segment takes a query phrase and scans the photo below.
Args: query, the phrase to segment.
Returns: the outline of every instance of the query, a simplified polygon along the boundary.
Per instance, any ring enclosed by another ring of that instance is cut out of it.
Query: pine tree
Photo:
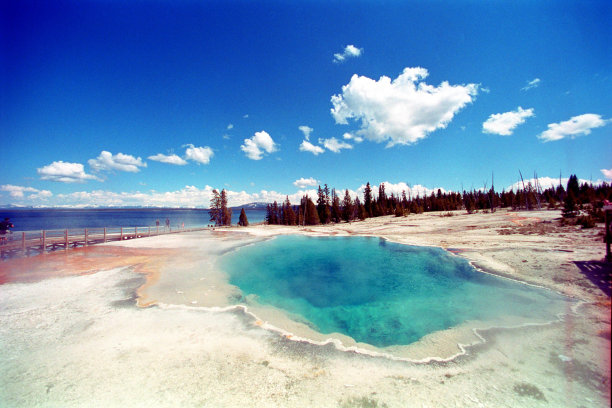
[[[354,210],[352,198],[350,196],[348,189],[345,190],[345,195],[342,204],[342,217],[344,221],[349,222],[354,218]]]
[[[283,206],[283,212],[284,224],[287,225],[296,225],[296,215],[293,209],[289,199],[286,195],[286,200]]]
[[[231,224],[232,213],[231,209],[227,207],[228,202],[227,197],[227,193],[225,189],[221,190],[220,201],[221,209],[220,207],[222,225],[230,226]]]
[[[217,190],[213,189],[212,193],[212,197],[210,201],[209,211],[210,221],[215,223],[216,226],[222,225],[221,202],[221,196]]]
[[[372,217],[373,215],[372,200],[372,195],[371,188],[369,183],[368,181],[364,190],[364,204],[366,215],[366,217]]]
[[[355,200],[356,215],[358,219],[362,221],[366,219],[366,212],[365,207],[364,205],[360,203],[358,196]]]
[[[280,217],[278,203],[275,201],[274,201],[271,207],[272,220],[272,224],[276,225],[280,224]]]
[[[570,189],[568,184],[568,189],[564,203],[564,207],[562,211],[562,216],[565,218],[573,218],[577,216],[578,210],[577,212],[576,198],[572,189]]]
[[[397,205],[395,211],[395,215],[396,217],[400,217],[404,216],[404,212],[401,206],[402,205]]]
[[[249,224],[244,208],[242,208],[239,216],[239,220],[238,225],[241,226],[245,227],[249,225]]]
[[[378,217],[384,215],[382,211],[381,207],[377,200],[376,199],[373,203],[373,217]]]
[[[267,204],[266,207],[266,215],[265,219],[267,224],[270,225],[272,225],[273,218],[272,217],[272,208],[270,204]]]
[[[332,192],[331,217],[331,221],[335,223],[339,223],[341,219],[342,216],[340,206],[340,200],[335,191],[333,188]]]
[[[574,199],[578,198],[580,193],[579,188],[579,183],[576,175],[570,175],[567,185],[567,193],[569,194],[570,190],[574,195]]]
[[[331,217],[331,213],[328,206],[329,202],[329,190],[326,184],[323,190],[320,185],[318,189],[317,210],[320,223],[325,224],[330,222]]]
[[[312,201],[306,195],[304,202],[305,209],[304,222],[305,225],[318,225],[320,222],[317,210],[317,208]]]
[[[379,184],[379,189],[377,203],[379,207],[378,215],[386,215],[387,213],[387,196],[385,192],[385,187],[384,183]]]

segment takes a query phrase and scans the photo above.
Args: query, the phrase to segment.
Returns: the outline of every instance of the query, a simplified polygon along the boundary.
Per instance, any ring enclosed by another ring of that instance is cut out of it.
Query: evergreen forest
[[[589,224],[596,221],[603,222],[603,202],[612,200],[612,187],[607,183],[596,185],[588,183],[579,184],[578,179],[575,175],[571,175],[566,186],[560,184],[554,188],[542,189],[538,184],[534,185],[530,182],[524,183],[522,188],[516,191],[506,191],[498,192],[493,188],[459,192],[444,192],[440,190],[427,196],[409,196],[404,190],[400,195],[386,194],[384,182],[380,184],[376,194],[367,182],[362,199],[357,197],[353,200],[346,189],[342,197],[337,192],[326,185],[318,187],[316,204],[305,194],[298,205],[291,205],[288,196],[282,204],[275,202],[267,206],[266,222],[270,224],[289,225],[312,225],[355,221],[373,217],[392,215],[400,217],[424,212],[465,210],[469,214],[480,211],[493,212],[500,208],[509,208],[517,210],[562,209],[563,218],[576,218],[583,212],[587,213],[579,221],[587,219]]]
[[[398,217],[434,211],[446,211],[449,216],[451,211],[464,210],[469,214],[477,212],[494,212],[500,208],[509,208],[515,210],[561,209],[564,219],[576,219],[576,222],[586,227],[595,225],[595,222],[603,222],[603,213],[602,208],[605,202],[612,200],[612,186],[605,182],[598,185],[587,183],[580,184],[576,175],[570,175],[567,184],[544,189],[539,184],[523,183],[521,188],[516,191],[495,191],[494,187],[462,192],[444,192],[439,189],[433,194],[412,196],[404,191],[399,195],[386,193],[384,183],[379,184],[378,191],[373,191],[368,181],[364,190],[362,200],[357,196],[354,200],[346,189],[341,196],[335,189],[331,189],[326,185],[318,187],[316,203],[307,194],[302,197],[299,204],[293,205],[287,196],[284,202],[268,204],[266,210],[266,223],[272,225],[313,225],[356,221],[374,217],[393,215]],[[232,212],[227,206],[227,195],[225,189],[220,192],[214,189],[209,211],[211,221],[218,226],[231,225]],[[246,214],[242,208],[238,225],[248,226]]]

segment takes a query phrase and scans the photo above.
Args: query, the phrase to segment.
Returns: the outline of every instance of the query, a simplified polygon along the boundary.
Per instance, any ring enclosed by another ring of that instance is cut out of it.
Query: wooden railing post
[[[149,225],[148,230],[148,235],[150,238],[151,234],[151,228]]]
[[[138,238],[137,227],[135,227],[135,233],[134,238]]]
[[[89,229],[85,228],[84,235],[84,246],[88,246],[88,230]]]
[[[120,230],[120,239],[122,242],[123,238],[123,227],[121,227]]]
[[[22,232],[22,249],[24,252],[26,248],[25,239],[25,234],[26,236],[25,232]]]
[[[104,243],[108,242],[107,241],[107,229],[108,228],[104,227]]]
[[[64,239],[65,243],[65,248],[67,251],[69,243],[68,236],[68,229],[65,229],[65,238],[64,236],[65,240]]]
[[[42,232],[42,247],[41,247],[43,254],[46,248],[46,232],[44,229]]]

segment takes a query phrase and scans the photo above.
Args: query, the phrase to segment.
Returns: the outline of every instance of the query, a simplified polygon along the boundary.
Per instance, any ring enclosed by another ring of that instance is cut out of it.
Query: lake
[[[14,231],[27,231],[61,229],[80,228],[125,227],[142,227],[155,226],[158,219],[161,226],[165,225],[165,220],[169,219],[172,229],[183,224],[187,228],[202,227],[211,224],[208,209],[29,209],[19,210],[12,209],[8,210],[0,210],[0,220],[9,217],[15,226]],[[245,209],[249,222],[254,224],[265,221],[265,210]],[[241,211],[233,210],[232,219],[232,224],[236,225]]]

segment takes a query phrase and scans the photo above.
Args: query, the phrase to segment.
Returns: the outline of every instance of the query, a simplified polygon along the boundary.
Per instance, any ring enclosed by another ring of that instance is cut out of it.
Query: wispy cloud
[[[540,85],[541,81],[539,78],[536,78],[532,80],[527,82],[527,84],[520,90],[525,91],[538,87]]]
[[[341,63],[345,61],[346,59],[351,58],[355,58],[361,56],[363,49],[355,47],[354,45],[347,45],[341,53],[336,53],[335,52],[333,61],[336,63]]]
[[[310,135],[314,129],[308,126],[304,125],[300,126],[297,128],[303,133],[305,140],[309,141]]]
[[[264,154],[269,154],[278,151],[278,146],[267,132],[263,130],[255,133],[251,138],[245,139],[243,144],[241,145],[241,149],[249,159],[255,160],[259,160],[263,158]]]
[[[540,134],[537,137],[545,142],[561,140],[568,137],[573,139],[578,136],[590,134],[592,129],[605,126],[611,120],[604,120],[599,114],[585,114],[573,117],[566,121],[558,123],[554,123],[548,124],[548,129]]]
[[[525,122],[526,118],[534,116],[533,108],[525,109],[519,106],[517,110],[508,112],[490,115],[488,119],[483,124],[483,132],[507,136],[512,135],[514,129],[519,125]]]
[[[324,153],[324,149],[322,147],[314,145],[308,141],[307,140],[303,140],[299,148],[300,151],[309,152],[315,155],[315,156]]]
[[[452,85],[445,81],[436,87],[421,81],[429,75],[425,68],[406,68],[394,81],[384,75],[377,81],[364,76],[353,75],[349,83],[342,87],[342,93],[331,97],[332,106],[331,113],[337,124],[348,124],[348,119],[360,120],[361,128],[356,134],[376,142],[387,141],[387,147],[399,144],[407,145],[419,141],[435,130],[445,128],[459,110],[473,101],[478,92],[478,84]]]
[[[604,176],[607,180],[612,180],[612,168],[610,169],[602,169],[600,170]]]
[[[335,153],[339,153],[343,149],[351,149],[354,147],[348,143],[339,140],[334,137],[331,138],[321,139],[319,139],[319,144],[323,145],[325,148]]]
[[[129,172],[139,172],[141,167],[146,167],[146,163],[144,163],[140,157],[137,158],[131,155],[120,153],[114,155],[107,151],[102,151],[97,158],[88,160],[89,166],[95,171],[113,171],[113,170]]]
[[[160,162],[168,164],[179,165],[186,165],[187,163],[188,162],[177,155],[176,154],[166,155],[160,153],[152,156],[149,156],[148,159],[151,160]]]
[[[67,183],[84,182],[88,180],[96,180],[100,181],[102,180],[93,175],[85,173],[83,164],[79,163],[74,163],[59,161],[55,161],[50,164],[37,169],[37,172],[42,180],[47,180]]]
[[[347,140],[351,140],[355,142],[356,143],[361,143],[363,140],[363,138],[359,136],[354,135],[350,133],[346,132],[343,136],[343,139]]]

